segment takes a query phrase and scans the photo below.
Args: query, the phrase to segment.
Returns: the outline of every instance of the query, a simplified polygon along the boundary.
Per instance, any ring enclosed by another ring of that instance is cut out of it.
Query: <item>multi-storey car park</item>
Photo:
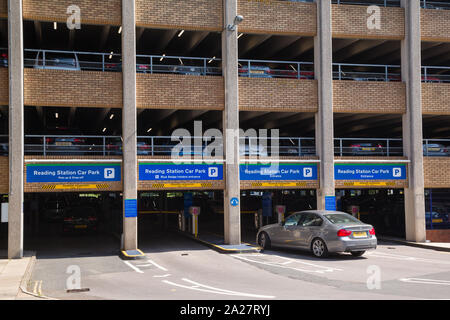
[[[307,209],[336,207],[374,225],[378,234],[414,241],[450,241],[450,28],[450,1],[389,0],[357,1],[147,0],[72,1],[60,0],[0,0],[0,168],[0,188],[3,204],[0,231],[0,249],[7,249],[10,258],[22,257],[23,250],[64,243],[68,212],[79,206],[92,213],[96,235],[88,244],[93,247],[108,243],[110,235],[116,235],[115,249],[136,250],[140,242],[179,227],[186,207],[194,205],[201,208],[198,224],[199,235],[214,233],[230,245],[254,240],[255,222],[264,211],[264,223],[277,221],[275,206],[286,205],[286,213]],[[225,147],[223,157],[215,160],[214,174],[174,180],[162,174],[164,169],[205,169],[204,141],[184,154],[197,156],[191,164],[172,165],[171,153],[176,143],[170,139],[174,130],[184,128],[193,136],[208,136],[208,129],[228,130],[279,129],[279,159],[270,158],[276,144],[254,149],[248,138],[239,148],[237,140],[225,134],[220,144]],[[277,176],[263,176],[261,170],[272,164],[288,170]],[[67,21],[76,11],[71,5],[80,7],[80,27],[69,28]],[[379,6],[379,16],[367,8],[372,5]],[[238,14],[245,19],[235,26]],[[202,131],[193,130],[201,121]],[[264,159],[258,163],[251,155]]]

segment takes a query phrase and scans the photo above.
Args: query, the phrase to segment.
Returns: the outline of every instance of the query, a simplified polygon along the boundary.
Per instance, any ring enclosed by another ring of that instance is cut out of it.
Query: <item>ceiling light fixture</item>
[[[59,117],[59,115],[56,111],[55,116],[55,118],[58,119]]]
[[[147,131],[148,134],[151,130],[152,132],[152,128],[149,128]]]
[[[183,65],[184,65],[184,64],[181,58],[179,58],[180,64]]]
[[[217,58],[215,56],[209,60],[208,63],[209,64]]]
[[[54,22],[53,24],[54,30],[57,30],[57,22]]]
[[[240,33],[237,37],[238,40],[242,35],[243,37],[243,33]]]
[[[109,119],[112,120],[113,119],[115,115],[113,114],[111,114]]]
[[[122,26],[121,25],[118,31],[118,34],[121,34],[122,30]]]
[[[165,55],[164,53],[160,59],[160,62],[164,59]]]
[[[106,132],[107,128],[106,127],[103,129],[103,133]]]
[[[181,30],[179,34],[178,33],[178,37],[181,37],[185,31],[186,30]]]

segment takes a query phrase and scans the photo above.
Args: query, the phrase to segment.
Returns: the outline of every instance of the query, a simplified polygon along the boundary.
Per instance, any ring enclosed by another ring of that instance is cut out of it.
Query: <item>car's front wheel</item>
[[[271,241],[267,233],[266,232],[262,232],[259,236],[258,242],[259,246],[265,250],[266,249],[270,249],[271,245]]]
[[[328,256],[328,251],[327,247],[325,243],[322,239],[318,238],[317,238],[313,240],[311,246],[311,250],[314,255],[315,256],[321,258]]]
[[[365,252],[366,251],[352,251],[351,253],[354,257],[358,257],[362,256]]]

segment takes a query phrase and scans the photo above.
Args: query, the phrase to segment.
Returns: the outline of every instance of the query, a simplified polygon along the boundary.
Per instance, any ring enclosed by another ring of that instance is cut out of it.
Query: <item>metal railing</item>
[[[431,83],[450,83],[450,67],[434,66],[422,66],[422,82]]]
[[[401,81],[401,67],[398,65],[388,65],[366,64],[357,64],[337,63],[333,63],[333,80],[371,81]]]
[[[439,156],[446,157],[450,156],[450,139],[424,139],[423,147],[424,155],[425,156]]]
[[[314,79],[314,64],[310,62],[282,61],[269,60],[239,59],[238,62],[238,72],[239,76],[244,77],[269,78],[279,78],[302,79]]]
[[[403,150],[402,139],[382,138],[334,138],[334,154],[337,156],[387,156],[385,157],[394,156],[403,156]]]
[[[118,136],[97,136],[79,135],[75,136],[49,135],[25,135],[25,155],[42,155],[46,156],[57,155],[98,155],[107,156],[122,155],[122,138]],[[240,152],[242,156],[254,155],[271,156],[278,150],[280,156],[316,156],[315,138],[307,137],[267,137],[267,143],[263,144],[257,141],[256,138],[240,137]],[[396,138],[334,138],[334,155],[339,156],[403,156],[403,146],[402,139]],[[172,141],[172,136],[137,136],[137,147],[138,155],[161,156],[170,156],[174,147],[178,145],[179,141]],[[424,156],[450,156],[450,139],[423,139],[423,146]],[[181,137],[191,139],[192,146],[187,150],[180,151],[179,155],[203,155],[207,152],[206,148],[212,141],[212,137]],[[0,135],[0,155],[7,156],[9,151],[8,144],[8,135]],[[222,141],[219,137],[217,145],[222,148]]]
[[[24,66],[30,68],[44,69],[79,70],[111,72],[122,72],[122,60],[120,54],[110,53],[71,51],[31,49],[24,49]],[[176,56],[156,55],[136,55],[136,71],[139,73],[169,73],[199,75],[222,75],[220,64],[221,60],[214,57],[212,58]]]
[[[122,72],[121,54],[52,50],[24,49],[24,63],[25,67],[41,69],[84,70]],[[137,62],[136,69],[137,73],[154,73],[222,76],[221,59],[214,58],[155,55],[136,55]],[[304,79],[314,79],[314,62],[308,62],[268,60],[238,59],[238,74],[242,77],[275,78]],[[369,81],[401,81],[401,65],[363,64],[333,63],[333,80]],[[440,66],[422,66],[422,82],[450,83],[450,67]],[[0,47],[0,67],[8,67],[8,60],[1,55],[8,50]]]
[[[73,136],[51,135],[26,135],[24,141],[24,152],[28,155],[42,155],[46,156],[57,155],[102,155],[104,156],[115,155],[115,149],[113,146],[121,145],[122,144],[120,136],[93,136],[81,135]]]
[[[400,0],[366,0],[368,1],[360,0],[332,0],[332,3],[336,4],[357,5],[368,5],[366,6],[374,5],[386,7],[400,7]]]
[[[425,9],[429,9],[446,10],[450,10],[450,4],[449,2],[437,1],[421,0],[421,7]]]

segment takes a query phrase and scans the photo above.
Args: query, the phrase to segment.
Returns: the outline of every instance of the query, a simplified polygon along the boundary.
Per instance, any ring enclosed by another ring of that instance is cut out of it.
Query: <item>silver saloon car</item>
[[[305,250],[309,250],[317,257],[324,257],[333,252],[349,252],[354,256],[360,256],[364,254],[366,250],[376,249],[377,245],[377,240],[373,226],[363,223],[351,215],[343,212],[333,211],[323,211],[316,210],[295,213],[286,218],[284,222],[276,224],[266,225],[259,230],[257,236],[257,242],[263,249],[267,249],[272,246],[277,247],[296,248]]]

